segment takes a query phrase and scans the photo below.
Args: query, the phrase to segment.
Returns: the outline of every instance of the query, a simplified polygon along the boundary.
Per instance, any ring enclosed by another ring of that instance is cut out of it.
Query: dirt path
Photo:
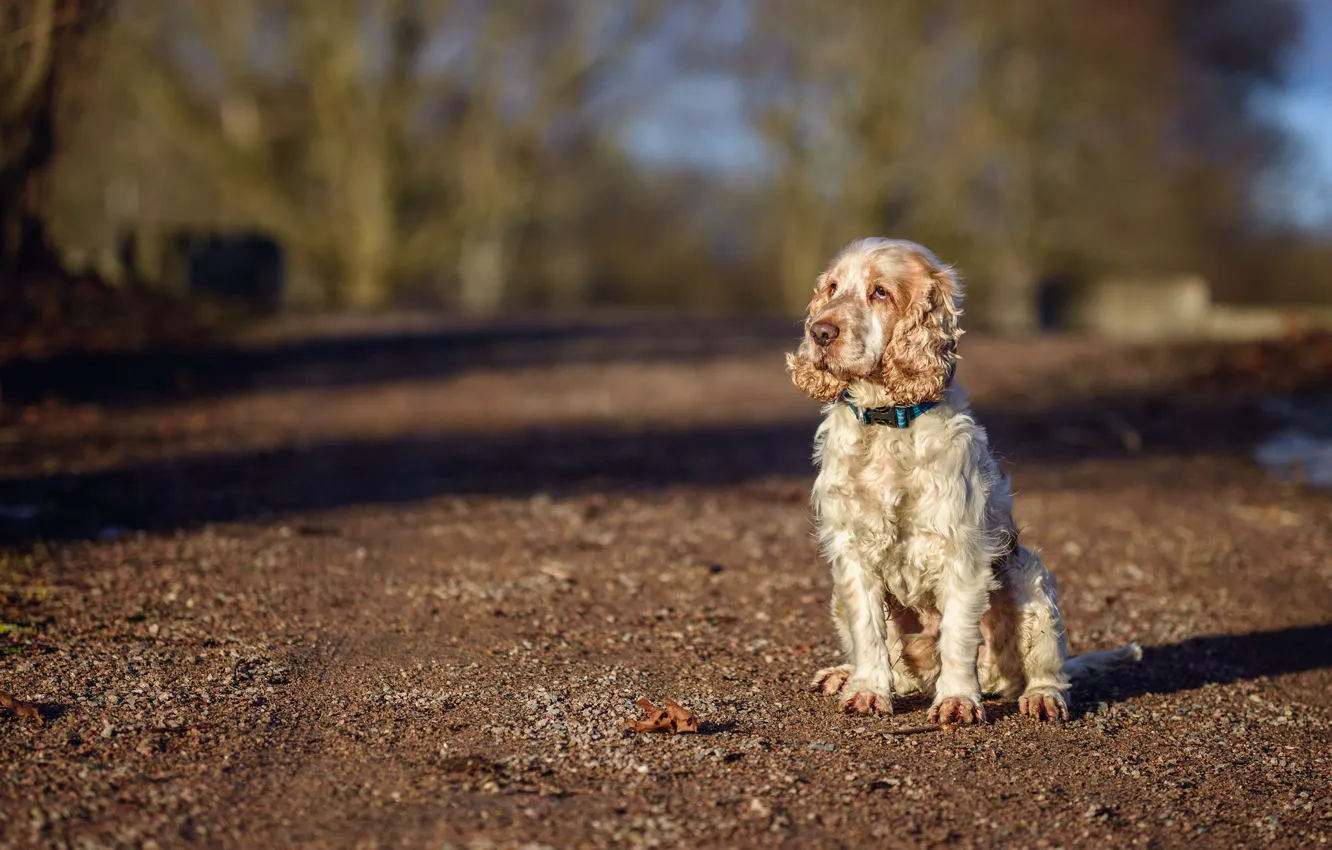
[[[108,385],[66,388],[75,405],[41,402],[0,431],[1,689],[40,706],[42,723],[0,710],[0,846],[414,847],[855,846],[1313,846],[1332,840],[1332,667],[1332,496],[1272,479],[1245,459],[1262,422],[1247,384],[1200,354],[1130,351],[1065,339],[1017,345],[967,337],[962,375],[1014,470],[1020,521],[1057,571],[1075,652],[1140,640],[1146,656],[1133,672],[1078,689],[1079,716],[1062,727],[1037,727],[997,701],[984,728],[892,734],[924,723],[924,704],[900,701],[894,718],[849,718],[802,686],[835,652],[825,604],[830,585],[810,538],[808,444],[816,414],[780,373],[784,326],[728,331],[658,324],[561,334],[499,333],[437,348],[426,335],[406,345],[373,339],[335,349],[269,351],[239,382],[227,361],[135,385],[134,404],[119,404]],[[640,697],[677,699],[703,721],[698,735],[629,735],[622,727]]]

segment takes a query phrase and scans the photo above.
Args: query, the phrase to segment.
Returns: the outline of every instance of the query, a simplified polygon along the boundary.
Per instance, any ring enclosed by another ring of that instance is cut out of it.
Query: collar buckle
[[[874,408],[860,408],[853,401],[849,391],[844,391],[839,400],[848,405],[858,421],[863,425],[883,425],[899,429],[906,429],[920,416],[938,406],[939,401],[928,401],[906,406],[894,406]]]

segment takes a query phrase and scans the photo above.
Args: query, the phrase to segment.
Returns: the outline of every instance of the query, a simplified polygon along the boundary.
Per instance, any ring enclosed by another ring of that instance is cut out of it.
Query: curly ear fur
[[[894,326],[883,356],[881,382],[886,397],[883,403],[891,405],[908,405],[926,401],[939,401],[947,389],[957,360],[957,343],[963,333],[957,324],[961,313],[962,286],[951,269],[939,265],[931,256],[917,255],[921,270],[910,283],[902,316]]]
[[[837,400],[847,388],[848,383],[814,366],[811,357],[811,342],[806,335],[796,352],[786,354],[787,368],[796,387],[816,400],[830,402]],[[807,333],[810,321],[827,304],[831,297],[824,289],[827,277],[827,271],[817,278],[812,299],[808,307],[804,325]]]
[[[786,358],[787,368],[796,387],[814,399],[825,402],[835,402],[848,387],[848,382],[840,379],[827,372],[815,367],[809,357],[807,350],[810,343],[804,342],[796,353],[787,353]]]

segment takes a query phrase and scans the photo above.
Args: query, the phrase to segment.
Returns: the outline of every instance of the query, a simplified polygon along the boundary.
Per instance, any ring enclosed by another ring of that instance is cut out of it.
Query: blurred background
[[[963,269],[970,286],[970,325],[1009,333],[1069,329],[1137,336],[1266,336],[1299,322],[1332,323],[1332,4],[1318,0],[1027,0],[999,3],[892,0],[745,0],[0,0],[0,217],[7,346],[30,355],[71,343],[70,324],[86,330],[78,344],[109,343],[114,316],[157,305],[153,320],[131,320],[134,334],[179,332],[185,312],[203,302],[249,315],[424,308],[477,317],[612,305],[795,316],[806,302],[812,279],[833,249],[861,234],[888,234],[920,240]]]

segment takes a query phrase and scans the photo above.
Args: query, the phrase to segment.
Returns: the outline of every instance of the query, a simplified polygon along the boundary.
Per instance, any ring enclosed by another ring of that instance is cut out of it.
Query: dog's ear
[[[941,399],[952,377],[957,359],[957,343],[962,334],[959,324],[963,292],[961,283],[953,270],[942,264],[924,249],[912,253],[909,261],[913,271],[902,284],[899,316],[890,331],[882,362],[882,383],[895,404],[905,405]]]
[[[805,334],[797,351],[786,355],[787,368],[795,385],[803,392],[817,400],[825,402],[836,401],[847,388],[848,383],[814,366],[808,330],[812,320],[832,298],[828,282],[830,272],[824,272],[816,280],[812,298],[808,306],[804,324]]]
[[[837,400],[847,388],[847,382],[815,366],[809,352],[809,340],[804,340],[796,352],[786,354],[786,362],[788,371],[795,386],[812,398],[824,402],[832,402]]]

